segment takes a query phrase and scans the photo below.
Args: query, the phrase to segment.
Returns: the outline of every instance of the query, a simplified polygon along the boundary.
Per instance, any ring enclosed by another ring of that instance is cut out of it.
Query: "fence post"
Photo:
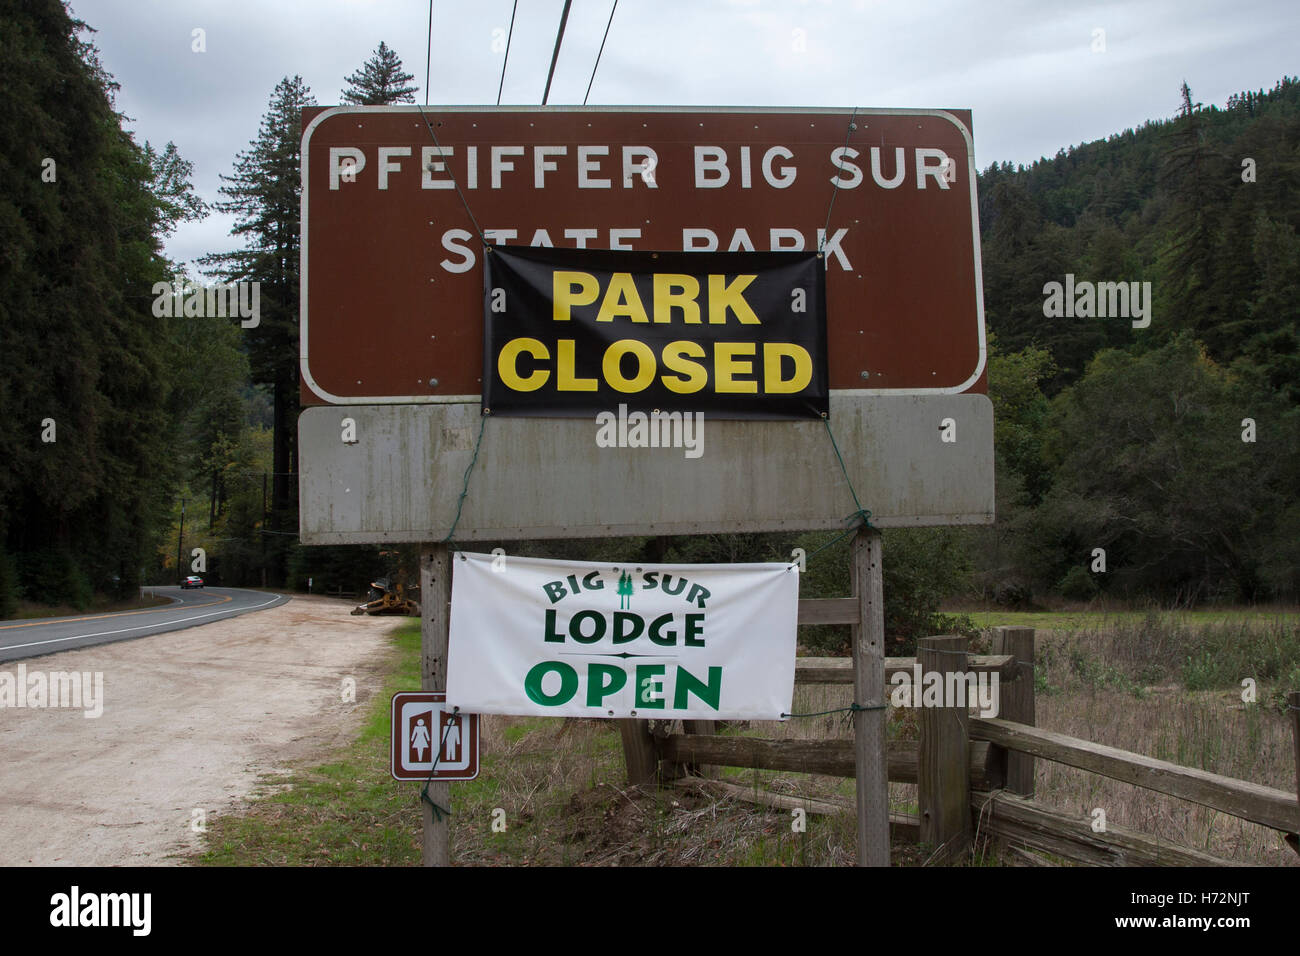
[[[995,628],[992,641],[992,653],[996,655],[1010,654],[1015,662],[1014,680],[999,686],[999,718],[1034,726],[1036,721],[1035,708],[1035,632],[1033,628],[1004,626]],[[1035,792],[1035,758],[1031,755],[999,748],[1002,754],[1006,790],[1032,799]]]
[[[683,729],[686,734],[705,735],[715,735],[717,731],[717,722],[705,719],[683,720]],[[686,766],[687,772],[701,776],[708,779],[717,779],[721,777],[720,768],[705,764],[690,764]]]
[[[647,720],[638,718],[617,719],[623,746],[629,784],[635,786],[647,786],[657,782],[658,761],[654,741],[650,733]]]
[[[854,672],[854,701],[868,710],[854,712],[855,767],[858,851],[857,865],[886,867],[890,864],[885,696],[882,539],[879,530],[862,526],[854,537],[852,575],[852,595],[859,600],[859,621],[852,626],[852,648]]]
[[[1292,726],[1295,755],[1295,769],[1297,796],[1297,801],[1300,802],[1300,691],[1290,691],[1287,696]],[[1300,855],[1300,834],[1296,833],[1285,834],[1284,839],[1296,853]]]
[[[961,859],[968,851],[972,837],[969,753],[969,720],[966,706],[929,706],[924,694],[919,701],[918,805],[920,820],[920,841],[934,847],[932,859],[941,863]],[[959,672],[964,676],[967,671],[967,638],[955,636],[921,638],[917,655],[922,677],[922,686],[912,686],[912,694],[923,694],[929,675]],[[944,704],[943,692],[950,684],[945,675],[940,704]]]
[[[1293,738],[1296,759],[1295,770],[1297,789],[1297,798],[1300,802],[1300,691],[1292,691],[1288,693],[1289,712],[1292,720]]]

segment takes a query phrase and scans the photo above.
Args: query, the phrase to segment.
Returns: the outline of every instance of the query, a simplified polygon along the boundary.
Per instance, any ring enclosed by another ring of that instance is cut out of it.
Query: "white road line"
[[[147,629],[183,621],[193,621],[208,617],[235,612],[240,613],[264,607],[282,598],[280,594],[268,601],[251,607],[228,609],[197,616],[180,618],[173,621],[158,622],[131,628],[114,630],[21,644],[5,645],[0,645],[0,653],[9,650],[62,642],[87,639],[96,637]]]

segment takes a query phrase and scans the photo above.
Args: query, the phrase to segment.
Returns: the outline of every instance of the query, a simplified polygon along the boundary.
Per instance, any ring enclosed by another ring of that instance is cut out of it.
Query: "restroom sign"
[[[392,697],[391,712],[391,775],[398,780],[466,781],[476,778],[479,768],[479,715],[456,713],[445,707],[445,694],[440,692],[401,692]]]

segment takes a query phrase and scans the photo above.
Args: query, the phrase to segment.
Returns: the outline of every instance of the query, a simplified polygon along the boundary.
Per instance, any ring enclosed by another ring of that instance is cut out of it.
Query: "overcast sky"
[[[978,168],[1006,160],[1020,164],[1176,112],[1184,78],[1198,102],[1221,105],[1233,91],[1271,87],[1281,76],[1300,74],[1300,8],[1294,0],[1131,0],[1112,3],[1045,0],[619,0],[589,99],[591,105],[711,105],[971,108]],[[195,186],[206,201],[218,199],[219,174],[230,174],[235,154],[254,138],[274,86],[285,75],[301,74],[320,105],[337,104],[344,77],[358,69],[382,40],[397,51],[424,97],[429,0],[70,0],[73,13],[91,26],[105,66],[121,85],[117,103],[140,142],[174,143],[195,168]],[[495,104],[513,0],[434,0],[430,104]],[[519,0],[501,103],[540,104],[564,0]],[[549,100],[552,105],[581,104],[614,0],[574,0]],[[201,223],[184,225],[167,245],[170,258],[187,262],[206,252],[235,249],[228,218],[215,213]],[[194,29],[203,29],[205,52],[194,52]]]

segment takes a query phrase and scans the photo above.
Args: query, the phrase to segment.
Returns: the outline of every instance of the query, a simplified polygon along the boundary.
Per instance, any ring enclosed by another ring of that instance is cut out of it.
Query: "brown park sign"
[[[508,245],[652,251],[820,250],[825,254],[829,388],[842,394],[912,396],[985,392],[985,345],[970,117],[966,111],[724,108],[493,108],[315,107],[303,111],[302,187],[301,379],[303,404],[417,404],[477,402],[483,389],[483,256],[474,218],[490,243]]]

